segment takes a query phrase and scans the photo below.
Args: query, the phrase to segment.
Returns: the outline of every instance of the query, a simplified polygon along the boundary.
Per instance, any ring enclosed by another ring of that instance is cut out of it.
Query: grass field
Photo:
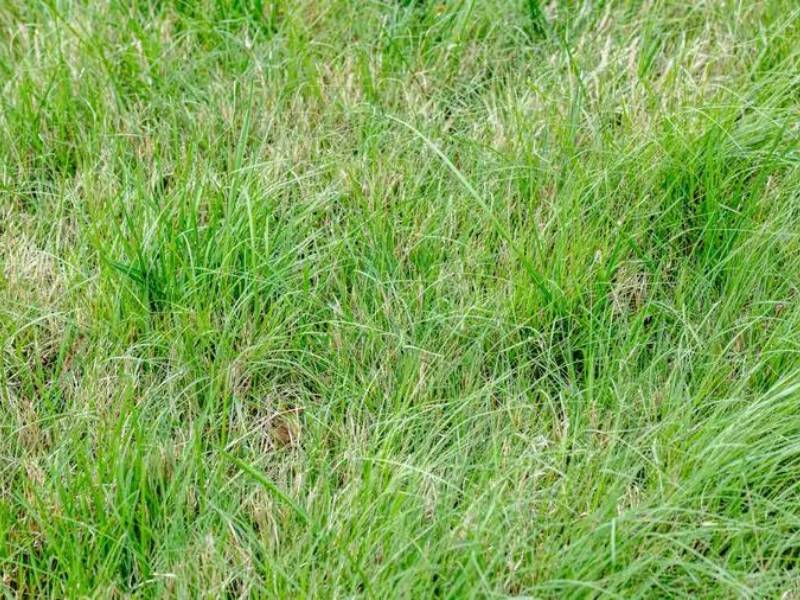
[[[0,585],[6,597],[269,597],[800,598],[800,7],[796,0],[284,0],[0,0]]]

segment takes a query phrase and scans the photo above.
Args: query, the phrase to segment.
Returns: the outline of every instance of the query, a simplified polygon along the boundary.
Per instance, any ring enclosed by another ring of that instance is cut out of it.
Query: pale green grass
[[[795,0],[457,0],[139,1],[3,0],[0,11],[0,585],[6,597],[535,597],[539,598],[800,597],[800,9]]]

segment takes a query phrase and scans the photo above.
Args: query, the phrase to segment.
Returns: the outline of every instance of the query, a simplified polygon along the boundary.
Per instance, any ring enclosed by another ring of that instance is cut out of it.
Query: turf
[[[0,7],[0,581],[5,597],[370,597],[427,598],[800,597],[800,9],[795,0],[381,0],[144,0],[140,1],[3,0]]]

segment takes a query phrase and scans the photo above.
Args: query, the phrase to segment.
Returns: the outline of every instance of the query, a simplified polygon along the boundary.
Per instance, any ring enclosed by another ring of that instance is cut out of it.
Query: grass
[[[5,597],[777,597],[800,598],[800,12],[795,0],[452,0],[145,1],[5,0],[0,5],[0,581]]]

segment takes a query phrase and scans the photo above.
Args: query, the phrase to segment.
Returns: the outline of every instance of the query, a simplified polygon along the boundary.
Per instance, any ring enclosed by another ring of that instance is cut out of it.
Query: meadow
[[[800,5],[794,0],[0,0],[0,589],[6,598],[470,598],[800,598]]]

